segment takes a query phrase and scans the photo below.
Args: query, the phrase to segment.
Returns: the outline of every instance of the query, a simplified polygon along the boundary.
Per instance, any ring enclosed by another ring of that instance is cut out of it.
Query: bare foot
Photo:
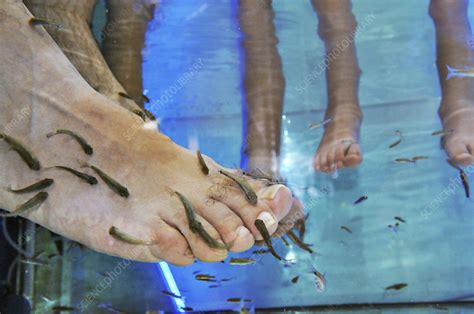
[[[346,167],[353,167],[361,163],[362,159],[362,155],[361,148],[359,144],[359,137],[361,118],[361,113],[355,114],[348,111],[341,111],[326,125],[323,137],[320,143],[313,161],[314,168],[318,171],[329,172]]]
[[[127,94],[127,92],[115,78],[100,51],[90,29],[90,22],[91,16],[96,0],[84,0],[72,2],[68,0],[57,0],[53,2],[49,0],[25,0],[25,4],[35,17],[42,18],[62,26],[62,28],[50,27],[46,27],[46,29],[64,53],[87,82],[96,90],[128,110],[136,110],[140,108],[134,101],[120,95]],[[108,35],[116,30],[108,28]]]
[[[190,264],[196,258],[206,261],[218,261],[226,258],[227,250],[210,248],[201,238],[190,229],[183,205],[171,191],[178,191],[187,197],[193,205],[197,218],[212,237],[227,244],[232,251],[242,251],[251,247],[261,236],[253,222],[258,218],[264,220],[271,234],[277,229],[279,218],[287,216],[292,203],[291,193],[286,187],[272,186],[264,190],[259,182],[248,180],[259,196],[257,204],[252,206],[235,183],[218,173],[220,166],[205,156],[211,172],[207,176],[203,174],[195,153],[178,146],[167,137],[155,131],[143,128],[139,117],[125,110],[92,89],[73,67],[42,26],[33,26],[29,22],[32,17],[21,1],[7,1],[0,9],[0,37],[3,43],[0,56],[0,120],[1,132],[9,134],[24,143],[41,161],[43,168],[39,171],[30,170],[14,151],[10,151],[4,141],[0,141],[0,167],[3,171],[0,181],[0,187],[20,187],[47,177],[55,179],[55,183],[47,190],[49,197],[42,206],[25,217],[55,232],[101,252],[142,261],[155,261],[162,259],[181,265]],[[100,168],[129,189],[130,196],[126,199],[116,194],[99,178],[99,185],[90,185],[66,172],[44,169],[49,166],[63,165],[95,175],[90,169],[81,169],[79,160],[84,160]],[[47,133],[61,128],[70,129],[84,137],[94,148],[93,156],[85,155],[75,141],[67,136],[46,137]],[[0,188],[0,207],[11,211],[28,199],[25,195],[14,195]],[[151,245],[131,245],[115,239],[108,234],[113,225],[133,237],[154,243]],[[125,136],[130,128],[136,128],[132,137]]]
[[[440,116],[444,130],[449,132],[442,137],[442,144],[448,156],[449,160],[458,165],[463,166],[467,166],[474,163],[474,105],[471,103],[466,101],[464,102],[460,101],[456,107],[442,106],[446,110],[440,110]],[[452,133],[448,131],[452,129]]]

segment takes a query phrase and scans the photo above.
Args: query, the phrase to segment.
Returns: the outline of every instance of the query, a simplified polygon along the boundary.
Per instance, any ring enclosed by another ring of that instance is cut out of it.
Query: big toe
[[[447,153],[449,160],[453,163],[460,166],[467,166],[474,163],[474,157],[472,153],[472,147],[474,147],[474,143],[473,141],[473,145],[466,144],[463,140],[452,139],[454,140],[449,140],[445,143],[444,147]]]
[[[352,167],[356,166],[362,162],[362,154],[361,150],[360,145],[356,143],[352,143],[345,154],[344,161],[344,163],[343,161],[345,167]]]

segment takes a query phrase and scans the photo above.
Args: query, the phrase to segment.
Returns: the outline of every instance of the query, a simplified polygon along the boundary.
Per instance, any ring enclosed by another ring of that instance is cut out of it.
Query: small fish
[[[133,98],[127,94],[123,92],[119,92],[118,95],[122,97],[127,99],[134,100],[134,98]]]
[[[149,241],[145,241],[134,237],[127,234],[116,227],[112,226],[109,230],[109,234],[114,238],[118,240],[129,244],[140,245],[152,245],[157,243],[155,242]]]
[[[474,68],[470,68],[460,69],[453,68],[448,65],[446,65],[448,72],[446,80],[448,80],[452,78],[453,77],[457,77],[461,78],[465,77],[469,77],[473,78],[474,76]]]
[[[397,130],[396,129],[395,134],[399,136],[399,139],[390,145],[389,146],[390,149],[395,147],[401,143],[402,139],[402,135],[401,131]]]
[[[198,149],[197,151],[197,156],[201,169],[205,176],[209,174],[209,169],[200,151]]]
[[[263,220],[257,219],[254,224],[261,234],[263,238],[265,243],[270,251],[271,254],[276,258],[281,261],[285,260],[279,255],[278,254],[275,250],[272,243],[271,237],[267,229]]]
[[[47,178],[24,188],[18,189],[14,189],[16,190],[9,188],[8,190],[13,193],[17,193],[18,194],[35,192],[46,188],[50,186],[54,183],[54,179]]]
[[[129,193],[128,189],[119,183],[114,179],[98,168],[83,161],[83,165],[90,168],[96,172],[109,187],[110,188],[121,196],[125,198],[129,198]]]
[[[58,129],[57,131],[51,132],[46,135],[47,138],[50,138],[55,135],[60,134],[65,134],[70,136],[74,138],[79,144],[87,155],[92,155],[93,153],[93,149],[91,145],[82,137],[73,132],[73,131],[65,129]]]
[[[412,159],[406,158],[399,158],[395,159],[395,161],[400,163],[403,162],[410,163],[414,163],[416,162]]]
[[[256,263],[256,260],[251,258],[231,258],[229,262],[230,265],[239,265],[241,266],[248,265]]]
[[[144,111],[138,109],[134,109],[132,112],[137,115],[141,118],[142,118],[143,121],[146,121],[146,117],[147,117]]]
[[[153,113],[147,110],[148,109],[143,109],[143,110],[148,118],[153,121],[157,120],[156,119],[156,118]]]
[[[181,307],[181,311],[182,310],[186,312],[192,312],[195,310],[191,307]]]
[[[330,118],[327,119],[321,122],[311,124],[309,127],[310,131],[312,129],[316,129],[326,125],[328,123],[332,121],[332,119]]]
[[[196,274],[195,277],[195,279],[199,280],[204,279],[215,279],[216,277],[212,275],[204,274]]]
[[[352,233],[351,229],[349,229],[349,228],[345,226],[344,226],[339,227],[343,230],[347,231],[348,233]]]
[[[238,185],[244,193],[246,197],[250,204],[255,205],[257,204],[258,199],[257,195],[248,182],[240,177],[224,170],[219,170],[220,173],[226,176],[231,179],[238,184]]]
[[[217,288],[222,286],[219,284],[215,284],[217,285],[211,285],[207,288]]]
[[[436,131],[430,134],[433,136],[437,136],[439,135],[444,136],[452,133],[453,131],[454,133],[454,129],[450,129],[446,130],[442,130]]]
[[[255,169],[255,170],[251,172],[247,172],[243,171],[243,174],[249,176],[254,179],[259,180],[267,181],[268,183],[272,185],[277,184],[285,184],[285,180],[280,177],[276,177],[266,173],[262,170],[258,168]]]
[[[285,237],[281,237],[281,240],[286,247],[289,247],[289,243],[287,239]]]
[[[167,295],[167,296],[179,299],[183,299],[183,296],[180,296],[168,291],[164,290],[162,290],[162,294]]]
[[[313,255],[314,252],[307,244],[302,242],[291,229],[287,233],[287,235],[297,246]]]
[[[142,98],[145,103],[149,103],[150,101],[149,97],[148,97],[144,94],[142,94]]]
[[[21,214],[25,214],[32,211],[37,209],[45,202],[49,195],[47,192],[40,192],[37,194],[22,205],[18,206],[16,210],[12,212],[4,214],[0,214],[0,217],[14,217]]]
[[[430,157],[424,156],[416,156],[412,158],[412,161],[415,162],[418,160],[428,159]]]
[[[467,176],[463,170],[461,168],[460,173],[460,178],[462,182],[465,192],[466,197],[469,198],[470,196],[470,188]]]
[[[256,250],[251,253],[254,254],[258,255],[270,253],[270,250],[266,249],[259,249],[261,250]]]
[[[291,280],[292,283],[295,284],[299,281],[300,275],[296,275],[298,276],[293,277]]]
[[[233,297],[235,298],[231,298],[227,299],[228,304],[229,303],[233,303],[248,302],[252,302],[252,300],[248,299],[238,298],[240,297]]]
[[[98,183],[97,179],[93,176],[87,174],[73,169],[65,166],[52,166],[54,167],[50,167],[46,168],[49,169],[53,168],[63,170],[71,173],[76,176],[85,181],[91,185],[95,185]]]
[[[399,225],[399,223],[397,221],[395,224],[395,227],[398,227]]]
[[[217,280],[212,278],[203,277],[195,276],[195,279],[199,281],[210,282],[217,282]]]
[[[222,249],[226,249],[228,247],[224,244],[219,242],[210,236],[199,221],[196,220],[193,207],[190,201],[183,195],[176,191],[174,193],[178,196],[184,207],[188,221],[189,226],[192,232],[199,234],[204,241],[212,248]]]
[[[383,289],[386,290],[400,290],[408,286],[408,284],[404,283],[400,283],[396,284],[389,286]]]
[[[315,275],[316,283],[316,288],[318,292],[324,292],[326,288],[326,280],[323,274],[316,270],[312,273]]]
[[[32,17],[29,21],[29,24],[33,26],[41,25],[44,26],[52,26],[57,28],[58,29],[62,29],[63,27],[62,25],[53,23],[45,19]]]
[[[406,220],[405,220],[400,217],[396,216],[395,218],[394,216],[394,219],[404,223],[406,223]]]
[[[29,167],[31,169],[36,171],[41,169],[41,166],[39,160],[20,142],[12,137],[9,136],[3,133],[0,133],[0,139],[2,139],[14,150],[18,153],[23,160]]]
[[[356,200],[353,204],[355,205],[360,203],[368,199],[368,196],[364,195],[362,196]]]

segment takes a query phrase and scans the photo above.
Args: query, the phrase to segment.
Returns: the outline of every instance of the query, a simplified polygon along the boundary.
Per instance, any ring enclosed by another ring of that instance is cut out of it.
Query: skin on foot
[[[178,191],[187,197],[193,205],[197,219],[214,239],[223,241],[234,251],[243,251],[251,247],[255,239],[260,240],[261,236],[254,224],[256,219],[262,219],[272,234],[277,228],[279,219],[288,215],[292,202],[291,193],[287,188],[275,186],[262,190],[263,185],[255,180],[248,180],[259,196],[257,205],[251,205],[237,186],[219,173],[220,166],[204,155],[210,171],[208,177],[203,174],[195,153],[178,146],[167,137],[153,130],[143,128],[143,121],[137,116],[120,107],[94,90],[86,83],[43,28],[30,26],[29,21],[31,16],[21,1],[8,1],[0,10],[0,37],[4,43],[0,50],[0,101],[2,131],[22,141],[41,161],[43,169],[39,171],[30,170],[14,151],[10,151],[5,143],[0,142],[0,168],[4,170],[0,180],[0,186],[22,186],[46,176],[55,179],[55,184],[48,189],[49,197],[41,207],[26,216],[30,220],[100,252],[141,261],[155,261],[162,259],[178,265],[191,264],[195,258],[205,261],[221,261],[227,256],[227,250],[210,248],[199,236],[190,230],[183,205],[173,191]],[[127,199],[113,192],[99,177],[99,184],[92,186],[66,172],[44,169],[50,166],[63,165],[95,175],[89,168],[80,168],[81,160],[98,167],[126,187],[131,194]],[[94,149],[94,155],[86,156],[71,137],[46,137],[47,133],[62,128],[72,130],[83,137]],[[10,211],[26,201],[24,195],[17,195],[0,188],[0,207]],[[112,226],[129,235],[155,245],[133,245],[122,242],[108,235]]]
[[[359,132],[361,119],[359,116],[346,112],[340,112],[332,121],[325,126],[324,134],[313,160],[314,167],[317,171],[326,172],[333,172],[336,168],[339,169],[356,166],[362,162],[362,154],[359,142]]]
[[[453,163],[462,166],[467,166],[474,163],[474,106],[466,101],[463,105],[440,112],[440,116],[443,126],[443,130],[454,130],[442,137],[442,145],[446,152],[449,160]]]

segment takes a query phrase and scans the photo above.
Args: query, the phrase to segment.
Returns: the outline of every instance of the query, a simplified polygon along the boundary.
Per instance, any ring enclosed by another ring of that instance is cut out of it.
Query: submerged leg
[[[125,93],[124,89],[116,79],[107,65],[90,30],[90,23],[91,16],[96,0],[83,0],[79,1],[59,0],[24,0],[25,4],[35,17],[44,19],[63,26],[59,29],[54,27],[46,27],[47,30],[68,58],[79,72],[93,88],[101,93],[105,96],[113,100],[129,110],[139,109],[136,103],[119,95],[120,92]]]
[[[447,66],[459,69],[474,68],[474,39],[472,35],[468,15],[468,0],[432,0],[430,4],[429,13],[434,22],[436,32],[437,62],[442,93],[441,103],[439,113],[444,130],[454,130],[443,137],[442,143],[450,160],[456,164],[464,166],[474,163],[474,77],[454,77],[447,80]]]
[[[143,107],[142,85],[142,50],[144,46],[145,36],[148,21],[152,18],[153,12],[155,5],[144,0],[140,1],[120,0],[108,0],[106,3],[108,11],[107,14],[107,23],[103,32],[103,43],[102,52],[107,63],[115,76],[131,97],[136,100],[141,107]]]
[[[244,77],[245,100],[244,111],[245,122],[244,129],[245,137],[243,147],[243,152],[246,158],[243,162],[243,168],[250,170],[259,169],[274,174],[278,173],[280,146],[281,121],[285,83],[280,56],[277,47],[278,40],[276,36],[273,21],[274,14],[271,0],[239,0],[239,20],[243,36],[243,48],[245,68]]]
[[[325,126],[325,131],[314,158],[314,166],[317,171],[331,172],[335,167],[340,168],[358,165],[362,160],[362,155],[359,143],[359,133],[362,116],[358,99],[358,89],[360,73],[357,61],[353,35],[356,29],[356,20],[351,11],[351,0],[336,1],[330,0],[311,0],[319,19],[318,32],[325,45],[327,59],[329,64],[326,70],[327,83],[328,105],[326,112],[326,119],[332,119]]]
[[[37,181],[47,175],[56,182],[48,189],[49,197],[40,207],[25,217],[57,233],[79,242],[95,250],[135,260],[155,261],[160,258],[176,264],[191,264],[195,258],[207,261],[217,261],[226,258],[227,250],[212,248],[191,229],[183,204],[172,191],[177,191],[186,196],[194,207],[196,219],[213,239],[223,241],[234,251],[246,250],[261,236],[254,225],[255,219],[262,219],[272,234],[276,229],[278,221],[288,213],[292,202],[291,193],[285,187],[277,191],[257,190],[262,186],[251,180],[247,180],[260,197],[255,205],[250,204],[245,195],[235,184],[219,173],[220,166],[208,157],[204,157],[209,168],[209,176],[203,173],[195,153],[178,146],[167,137],[153,130],[143,128],[142,120],[92,89],[74,68],[42,26],[34,26],[29,23],[32,16],[21,1],[9,0],[0,7],[0,103],[0,133],[6,133],[22,142],[41,162],[44,170],[36,171],[29,169],[15,151],[10,151],[6,142],[0,139],[0,167],[3,171],[0,177],[0,186],[23,186],[28,182]],[[101,169],[128,190],[130,197],[117,194],[100,176],[98,184],[90,185],[68,173],[46,168],[57,165],[65,165],[98,176],[88,168],[81,168],[80,159]],[[86,155],[71,137],[45,137],[48,133],[57,129],[70,129],[85,139],[95,149],[92,156]],[[12,211],[27,200],[24,195],[17,195],[0,188],[0,207]],[[122,241],[108,233],[114,226],[128,242]]]

